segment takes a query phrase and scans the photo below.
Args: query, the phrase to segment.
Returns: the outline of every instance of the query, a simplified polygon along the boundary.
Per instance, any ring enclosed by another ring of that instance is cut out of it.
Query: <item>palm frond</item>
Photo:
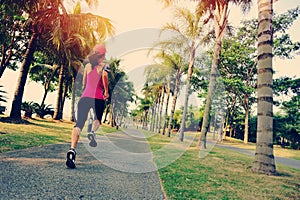
[[[0,90],[0,102],[7,102],[7,97],[4,95],[7,94],[7,92],[1,89]],[[1,88],[4,86],[0,85],[0,89]]]

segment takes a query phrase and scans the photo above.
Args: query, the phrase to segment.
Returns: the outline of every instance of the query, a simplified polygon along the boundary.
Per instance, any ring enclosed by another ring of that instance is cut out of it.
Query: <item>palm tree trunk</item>
[[[65,68],[66,68],[64,64],[62,64],[60,68],[59,80],[59,84],[57,98],[55,110],[53,118],[57,120],[61,120],[62,118],[62,108],[63,96],[63,92],[64,82],[66,70]]]
[[[76,77],[72,76],[72,89],[71,104],[71,112],[70,121],[74,122],[75,120],[75,97],[76,99],[75,90],[75,78]]]
[[[145,129],[146,130],[145,126],[146,128],[146,114],[147,114],[145,110],[142,115],[142,119],[141,117],[142,121],[141,123],[142,125],[142,129]]]
[[[180,85],[181,75],[181,71],[179,70],[178,69],[175,82],[174,93],[171,109],[171,111],[168,124],[168,130],[167,134],[169,138],[171,134],[171,127],[174,114],[177,100],[178,93]]]
[[[114,112],[114,106],[115,104],[112,100],[110,108],[110,123],[111,127],[115,127],[115,120],[114,117],[115,119]]]
[[[0,65],[0,78],[1,78],[6,68],[6,65],[2,65],[2,62]]]
[[[220,61],[220,57],[222,45],[223,35],[224,37],[225,27],[227,26],[228,20],[228,4],[218,5],[217,6],[214,17],[215,30],[216,40],[213,57],[211,70],[210,75],[210,80],[208,89],[208,93],[207,95],[205,108],[201,130],[200,138],[198,146],[202,149],[206,149],[206,137],[208,129],[210,114],[213,92],[215,88],[216,83],[216,79],[218,75],[218,66]],[[218,4],[217,2],[216,0],[216,4]]]
[[[155,105],[153,105],[151,110],[152,110],[151,120],[150,127],[150,131],[154,132],[155,122],[156,107],[156,103],[153,104]]]
[[[170,84],[170,80],[168,80],[167,87],[166,101],[165,114],[164,112],[163,123],[163,130],[162,134],[165,135],[165,131],[167,124],[167,120],[166,122],[168,111],[169,102],[170,96],[170,90],[171,90],[170,86],[171,88]]]
[[[146,110],[145,113],[144,118],[144,122],[143,120],[144,124],[142,128],[145,130],[148,130],[148,122],[149,110]]]
[[[186,89],[185,93],[184,108],[182,116],[181,124],[180,129],[180,141],[183,141],[184,137],[185,126],[187,111],[188,107],[188,103],[190,92],[190,83],[193,71],[195,55],[195,50],[194,45],[192,45],[190,53],[190,58],[187,77]]]
[[[24,57],[25,57],[21,67],[17,85],[14,95],[14,99],[13,100],[10,114],[10,118],[17,119],[21,119],[21,108],[22,100],[24,92],[24,89],[26,82],[29,70],[33,57],[34,52],[35,52],[37,40],[37,34],[35,33],[33,33],[29,42],[27,50]]]
[[[258,0],[258,67],[257,90],[257,135],[256,147],[255,160],[253,163],[252,170],[253,172],[262,173],[270,175],[276,173],[276,169],[275,164],[273,150],[273,94],[272,85],[273,73],[272,60],[273,52],[272,54],[273,40],[272,15],[273,13],[273,0]]]
[[[160,103],[159,115],[158,124],[157,123],[158,127],[158,133],[162,132],[161,131],[161,127],[162,119],[163,106],[165,95],[165,89],[163,85],[162,89],[161,93],[162,92]]]
[[[161,99],[160,94],[158,94],[156,106],[156,112],[155,119],[154,130],[157,134],[158,132],[159,121],[160,107],[160,101]]]
[[[206,137],[208,130],[210,115],[210,108],[211,108],[213,92],[215,87],[216,82],[216,78],[218,75],[218,71],[217,67],[219,62],[219,57],[221,50],[221,41],[217,41],[215,47],[213,59],[213,63],[211,68],[209,85],[208,89],[208,93],[207,95],[205,108],[204,112],[202,125],[201,130],[199,145],[201,148],[202,149],[206,149]]]

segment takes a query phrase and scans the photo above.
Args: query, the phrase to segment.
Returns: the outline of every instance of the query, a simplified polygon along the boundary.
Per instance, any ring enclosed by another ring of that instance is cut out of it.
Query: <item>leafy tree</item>
[[[220,67],[219,66],[221,76],[223,79],[226,90],[235,101],[237,103],[243,107],[245,113],[244,128],[244,143],[248,143],[248,124],[250,111],[250,107],[254,102],[254,88],[256,83],[255,78],[256,64],[254,54],[256,48],[253,48],[254,43],[249,45],[249,41],[245,42],[245,40],[239,40],[236,38],[228,39],[223,41],[223,50],[221,54]]]
[[[251,105],[255,102],[255,98],[254,94],[256,85],[257,71],[257,47],[256,49],[257,41],[257,19],[253,19],[251,20],[243,21],[241,26],[234,35],[225,37],[220,59],[220,73],[225,83],[226,90],[237,102],[240,105],[244,108],[245,115],[244,126],[245,127],[244,134],[244,143],[248,143],[248,121]],[[299,13],[299,8],[297,7],[283,14],[273,16],[274,21],[282,20],[282,23],[275,23],[273,35],[274,35],[274,56],[277,57],[291,59],[293,55],[300,47],[300,43],[292,41],[287,34],[283,34],[297,18]]]
[[[187,74],[186,84],[186,88],[184,102],[184,108],[181,122],[182,122],[180,130],[180,139],[182,142],[184,138],[185,124],[185,120],[187,113],[189,96],[191,92],[190,88],[191,86],[191,78],[193,73],[196,54],[197,48],[205,42],[207,42],[208,35],[208,31],[204,29],[204,24],[207,23],[203,20],[202,16],[192,12],[190,10],[182,8],[176,8],[175,13],[175,19],[179,23],[174,23],[168,24],[162,28],[165,30],[174,31],[177,35],[169,41],[166,41],[164,45],[166,46],[170,45],[178,48],[182,48],[184,53],[188,55],[187,61],[188,65]]]
[[[181,128],[182,116],[183,112],[183,108],[182,106],[180,110],[175,110],[174,115],[172,122],[172,126],[175,130],[179,130]]]
[[[33,65],[30,69],[29,74],[29,78],[34,81],[43,85],[44,90],[44,94],[42,100],[40,104],[41,106],[45,104],[45,102],[48,92],[52,92],[56,90],[57,88],[58,76],[58,72],[59,68],[55,63],[54,65],[44,64],[45,63],[50,63],[52,62],[47,62],[48,56],[43,55],[41,52],[35,52],[35,60],[36,60]]]
[[[201,148],[206,149],[206,136],[208,129],[209,121],[209,117],[212,101],[213,96],[213,92],[215,88],[216,82],[216,78],[218,75],[219,56],[220,56],[223,37],[224,36],[228,21],[229,7],[230,3],[242,6],[244,12],[250,7],[251,0],[209,0],[205,1],[198,1],[197,10],[197,16],[200,18],[205,15],[209,16],[205,22],[207,22],[212,18],[214,22],[214,33],[216,38],[213,57],[210,76],[210,80],[208,90],[208,94],[207,94],[205,110],[203,120],[200,137],[199,144],[198,144]],[[174,0],[164,0],[167,5],[173,2],[177,2]]]
[[[229,7],[230,3],[235,4],[242,7],[243,11],[245,11],[250,7],[251,0],[229,0],[225,1],[221,0],[209,0],[207,1],[199,1],[198,8],[198,15],[202,16],[204,14],[208,12],[209,14],[209,18],[213,19],[214,21],[215,36],[216,38],[212,63],[210,75],[210,80],[208,88],[208,92],[206,100],[206,103],[201,130],[199,145],[202,149],[206,149],[206,136],[208,128],[209,115],[212,101],[213,93],[216,83],[216,78],[218,75],[218,70],[220,58],[222,43],[225,32],[227,26],[229,13]]]
[[[187,130],[195,131],[196,130],[199,128],[199,122],[202,120],[203,116],[203,112],[204,110],[196,106],[190,105],[188,109],[188,111],[186,123]]]
[[[285,101],[279,102],[280,107],[283,111],[283,114],[279,115],[275,115],[274,129],[274,133],[275,141],[283,146],[290,144],[291,147],[297,149],[300,147],[299,133],[300,133],[300,92],[300,78],[282,77],[274,80],[274,90],[276,95],[284,97]]]
[[[1,2],[0,19],[0,43],[1,47],[0,56],[0,78],[1,78],[6,68],[9,68],[15,71],[18,67],[17,63],[23,59],[23,55],[26,49],[26,42],[28,39],[28,31],[25,26],[26,18],[18,9],[18,5],[14,4],[6,4]]]
[[[274,91],[275,95],[279,96],[282,95],[289,95],[294,94],[299,95],[300,93],[300,78],[299,78],[281,77],[279,78],[274,80],[274,84],[273,82],[274,87]]]

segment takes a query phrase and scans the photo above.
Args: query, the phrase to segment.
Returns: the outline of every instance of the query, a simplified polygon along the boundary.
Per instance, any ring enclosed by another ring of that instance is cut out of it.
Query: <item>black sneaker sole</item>
[[[93,134],[88,134],[88,138],[90,141],[89,145],[92,147],[96,147],[97,145],[97,143]]]
[[[76,155],[72,152],[67,152],[67,159],[66,163],[67,167],[72,168],[72,169],[76,168],[75,162],[70,158],[74,158],[75,156]]]

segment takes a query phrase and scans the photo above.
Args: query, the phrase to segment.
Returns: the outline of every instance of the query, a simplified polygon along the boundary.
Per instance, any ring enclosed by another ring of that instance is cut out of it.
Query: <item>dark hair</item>
[[[91,62],[92,68],[93,68],[98,65],[98,60],[104,56],[104,55],[99,54],[95,53],[93,54],[88,57],[90,64]]]

